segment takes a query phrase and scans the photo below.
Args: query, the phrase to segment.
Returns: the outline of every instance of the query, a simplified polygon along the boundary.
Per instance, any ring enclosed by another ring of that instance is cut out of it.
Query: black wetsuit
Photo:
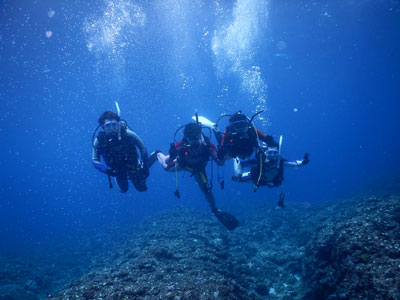
[[[147,151],[141,139],[132,131],[125,128],[121,128],[121,139],[119,139],[117,133],[110,136],[103,132],[99,133],[94,143],[92,159],[96,168],[103,172],[102,164],[100,160],[102,157],[107,165],[113,172],[121,192],[128,192],[128,176],[137,190],[141,192],[147,190],[146,180],[149,175],[149,171],[148,168],[144,168],[141,162],[147,160]],[[138,150],[139,148],[141,160],[139,158]]]
[[[257,130],[257,134],[256,132],[253,127],[249,125],[247,132],[242,136],[236,133],[233,126],[229,125],[226,129],[223,135],[221,144],[220,144],[218,152],[218,157],[226,159],[237,157],[242,159],[250,157],[253,152],[257,149],[258,145],[257,135],[260,141],[264,142],[270,147],[279,147],[278,143],[274,140],[272,136],[263,134],[261,131]]]
[[[199,144],[195,146],[187,146],[181,141],[175,144],[175,148],[177,151],[177,158],[178,166],[179,170],[186,170],[192,173],[193,176],[199,187],[205,196],[213,212],[217,210],[214,197],[209,187],[206,173],[205,169],[210,157],[215,160],[218,165],[223,163],[217,159],[217,150],[215,146],[211,143],[207,137],[204,137],[204,142]],[[175,166],[176,161],[170,161],[167,170],[171,171]]]

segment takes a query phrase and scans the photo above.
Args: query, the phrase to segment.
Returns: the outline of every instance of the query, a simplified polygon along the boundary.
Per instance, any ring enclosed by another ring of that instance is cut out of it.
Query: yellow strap
[[[257,182],[254,186],[254,192],[257,191],[258,187],[258,185],[260,181],[262,174],[263,161],[262,160],[262,153],[260,153],[260,168],[259,175],[257,181]],[[254,122],[251,123],[255,131],[257,139],[257,142],[260,149],[260,141],[258,133],[256,128],[254,124]]]
[[[200,172],[201,178],[204,184],[205,183],[206,184],[207,183],[207,179],[204,173],[202,172]]]

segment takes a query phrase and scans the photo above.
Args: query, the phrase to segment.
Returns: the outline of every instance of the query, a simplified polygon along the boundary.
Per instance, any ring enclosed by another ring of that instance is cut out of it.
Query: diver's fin
[[[220,210],[219,209],[215,211],[214,214],[219,221],[229,230],[234,230],[239,224],[239,222],[235,217],[228,213]]]
[[[196,121],[198,117],[198,120],[201,124],[202,125],[207,127],[214,128],[215,124],[215,123],[212,122],[205,117],[203,116],[198,116],[196,119],[196,116],[193,116],[192,119]]]

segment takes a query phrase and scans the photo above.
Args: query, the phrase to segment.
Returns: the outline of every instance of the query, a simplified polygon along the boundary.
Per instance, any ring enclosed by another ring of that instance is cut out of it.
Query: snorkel
[[[120,116],[120,109],[119,105],[117,101],[115,101],[116,108],[117,110],[117,114],[119,118]]]
[[[204,145],[205,141],[202,131],[203,128],[208,128],[210,131],[210,140],[211,138],[211,132],[210,128],[206,127],[203,126],[199,121],[199,117],[197,111],[195,113],[195,119],[198,126],[201,127],[201,133],[200,135],[201,143],[203,143]]]
[[[120,109],[119,105],[117,101],[115,101],[115,105],[117,110],[117,114],[120,119]],[[118,140],[121,140],[121,125],[119,122],[118,129]]]

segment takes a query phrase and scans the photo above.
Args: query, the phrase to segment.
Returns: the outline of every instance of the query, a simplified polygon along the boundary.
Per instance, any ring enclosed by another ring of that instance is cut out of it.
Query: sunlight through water
[[[134,47],[136,43],[135,37],[137,28],[144,27],[146,22],[146,16],[141,7],[127,0],[109,0],[105,2],[104,10],[100,16],[90,16],[85,20],[84,27],[84,31],[86,38],[86,43],[88,51],[94,54],[98,61],[99,68],[103,67],[111,69],[122,85],[124,85],[126,72],[125,68],[126,62],[126,54],[130,47]]]
[[[258,46],[261,42],[267,26],[269,1],[260,0],[238,0],[235,4],[233,8],[231,21],[225,24],[222,24],[214,30],[211,47],[214,55],[214,63],[218,73],[218,76],[222,78],[234,74],[240,78],[242,90],[248,93],[252,100],[252,107],[253,111],[264,110],[268,110],[266,99],[267,99],[267,85],[262,75],[261,68],[255,64],[254,58],[257,53]],[[264,113],[263,125],[267,125],[268,121]]]

